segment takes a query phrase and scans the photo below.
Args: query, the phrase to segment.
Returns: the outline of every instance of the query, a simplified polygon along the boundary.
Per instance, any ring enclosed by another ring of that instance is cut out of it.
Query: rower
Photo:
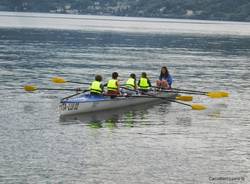
[[[109,96],[114,97],[120,94],[119,87],[118,77],[118,73],[117,72],[113,72],[112,75],[112,79],[109,80],[107,84],[107,88],[108,90],[107,95],[111,95]]]
[[[129,79],[127,81],[125,86],[127,86],[125,87],[132,90],[136,90],[137,88],[136,79],[136,75],[133,73],[131,73]]]
[[[142,94],[144,92],[148,92],[151,86],[151,83],[147,76],[148,75],[144,72],[142,72],[140,80],[138,81],[138,85],[141,92],[142,90]]]
[[[125,86],[122,91],[124,94],[130,95],[134,95],[138,93],[137,91],[136,76],[134,73],[131,73],[129,78],[126,83]]]
[[[103,92],[103,86],[101,82],[102,80],[102,76],[100,75],[96,75],[95,77],[95,81],[92,82],[90,88],[89,87],[90,91],[90,94],[93,95],[101,95]]]

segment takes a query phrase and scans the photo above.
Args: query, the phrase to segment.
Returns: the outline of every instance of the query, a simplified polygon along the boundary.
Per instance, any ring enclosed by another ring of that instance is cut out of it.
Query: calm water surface
[[[1,96],[0,127],[0,183],[128,183],[152,183],[209,184],[215,183],[246,184],[250,182],[250,120],[249,115],[250,103],[250,34],[245,30],[250,30],[249,23],[238,23],[198,21],[186,21],[162,19],[161,21],[150,19],[150,27],[143,27],[144,32],[133,27],[136,22],[148,23],[149,19],[137,19],[129,18],[125,24],[123,18],[108,18],[60,15],[60,23],[56,15],[40,14],[26,14],[14,16],[4,13],[0,13],[0,92]],[[230,92],[231,97],[222,99],[213,99],[195,95],[193,103],[202,103],[209,108],[204,111],[194,111],[187,107],[172,103],[150,104],[133,108],[78,116],[60,117],[57,108],[60,98],[72,94],[68,92],[38,91],[34,93],[26,93],[21,89],[23,85],[33,84],[39,87],[73,88],[82,86],[69,84],[57,85],[50,82],[50,77],[61,76],[65,79],[86,82],[91,81],[96,73],[100,73],[107,81],[112,71],[118,71],[123,82],[132,71],[138,75],[143,71],[147,72],[153,82],[158,78],[160,66],[167,65],[175,80],[174,87],[209,91],[214,90],[224,90]],[[105,30],[93,30],[93,27],[98,27],[102,21],[111,22]],[[82,23],[89,24],[87,28],[77,26],[76,18]],[[238,32],[230,31],[225,24],[232,28],[239,27]],[[218,30],[210,33],[205,31],[208,24],[211,30]],[[30,23],[27,17],[35,19],[36,25]],[[47,16],[50,24],[45,24],[43,16]],[[12,25],[13,21],[18,21],[20,26]],[[174,27],[174,31],[170,29],[166,30],[165,27]],[[182,32],[181,25],[185,25]],[[56,30],[56,24],[60,24]]]

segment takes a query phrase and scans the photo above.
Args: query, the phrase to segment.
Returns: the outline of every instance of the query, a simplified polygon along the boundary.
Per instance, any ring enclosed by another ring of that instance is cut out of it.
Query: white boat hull
[[[87,113],[91,112],[107,110],[121,108],[129,106],[133,106],[141,104],[153,102],[162,101],[163,100],[159,98],[155,98],[145,97],[146,98],[140,97],[117,97],[113,99],[102,100],[98,101],[92,101],[80,102],[82,101],[71,103],[73,102],[68,103],[67,101],[65,102],[61,102],[59,108],[60,114],[63,115],[70,115],[82,113]],[[167,94],[158,94],[157,96],[166,98],[170,98],[172,99],[178,95],[175,93],[169,93]]]

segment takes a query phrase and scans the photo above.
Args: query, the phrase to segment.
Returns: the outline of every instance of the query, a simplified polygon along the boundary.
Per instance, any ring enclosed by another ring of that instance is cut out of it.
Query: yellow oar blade
[[[211,98],[222,98],[230,96],[229,95],[229,93],[228,92],[218,91],[213,91],[211,92],[207,92],[209,93],[205,94]]]
[[[66,83],[66,82],[63,78],[59,77],[53,77],[51,80],[52,82],[57,83]]]
[[[29,92],[37,90],[37,87],[36,86],[26,85],[25,87],[24,85],[24,90]]]
[[[193,97],[191,96],[178,96],[177,95],[176,100],[185,101],[192,101],[193,99]]]
[[[213,98],[223,98],[222,94],[219,92],[208,92],[207,95],[208,97]]]
[[[192,104],[191,106],[193,110],[205,110],[207,107],[203,105],[199,104]]]
[[[220,91],[221,95],[224,97],[229,97],[229,93],[228,92]]]

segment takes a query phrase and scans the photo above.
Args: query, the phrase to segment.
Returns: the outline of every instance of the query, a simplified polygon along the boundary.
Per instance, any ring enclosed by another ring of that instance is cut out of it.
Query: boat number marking
[[[60,105],[60,110],[65,111],[69,111],[78,110],[79,106],[79,103],[64,103]]]

